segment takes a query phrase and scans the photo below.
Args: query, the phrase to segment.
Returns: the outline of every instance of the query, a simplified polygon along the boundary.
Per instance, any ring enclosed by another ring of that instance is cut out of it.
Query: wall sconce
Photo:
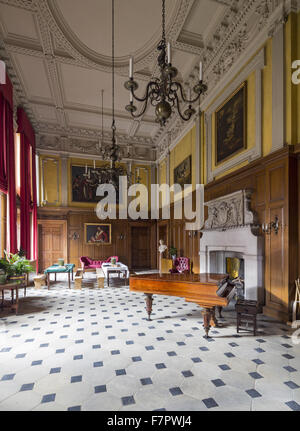
[[[48,201],[47,200],[44,200],[40,203],[40,207],[43,207],[47,205]]]
[[[189,238],[196,237],[197,235],[197,231],[189,231],[189,235],[188,233]]]
[[[268,235],[270,235],[273,229],[276,235],[278,234],[279,228],[279,218],[276,216],[275,215],[275,220],[270,222],[269,224],[265,223],[262,224],[262,232]]]
[[[70,234],[70,239],[75,240],[79,240],[80,236],[77,232],[74,232],[71,236]]]
[[[125,238],[125,234],[120,234],[118,238],[120,240],[124,240]]]

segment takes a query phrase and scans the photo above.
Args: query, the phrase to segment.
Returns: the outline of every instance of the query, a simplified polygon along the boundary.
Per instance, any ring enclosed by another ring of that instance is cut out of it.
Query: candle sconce
[[[270,235],[273,229],[275,233],[277,236],[279,229],[279,219],[276,215],[275,217],[275,220],[270,222],[271,223],[263,223],[262,226],[262,232],[268,235]]]
[[[190,231],[188,235],[189,237],[190,238],[198,236],[197,235],[197,231]]]
[[[120,234],[118,239],[120,240],[124,240],[125,238],[125,234],[121,233],[123,234]]]
[[[79,240],[80,239],[80,235],[76,232],[74,232],[71,236],[70,234],[70,239],[75,240]]]

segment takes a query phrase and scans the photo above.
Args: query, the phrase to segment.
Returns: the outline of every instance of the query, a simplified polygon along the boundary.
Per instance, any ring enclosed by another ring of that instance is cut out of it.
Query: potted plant
[[[10,271],[10,267],[9,263],[6,259],[2,258],[1,260],[0,258],[0,285],[3,284],[5,284],[9,275],[12,275],[12,271]]]
[[[111,264],[112,266],[116,266],[116,258],[112,257],[114,258],[111,258]]]
[[[172,245],[169,249],[169,254],[173,260],[175,260],[177,256],[177,249],[173,246]]]
[[[33,269],[29,261],[24,257],[22,257],[18,254],[7,253],[5,250],[5,254],[6,258],[1,261],[6,261],[6,263],[2,262],[4,267],[5,267],[4,271],[6,272],[7,276],[10,280],[21,280],[25,278],[26,274],[33,272]]]

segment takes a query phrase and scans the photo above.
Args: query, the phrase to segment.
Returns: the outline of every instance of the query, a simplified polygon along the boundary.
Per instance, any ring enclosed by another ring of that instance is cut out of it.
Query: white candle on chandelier
[[[171,64],[172,61],[171,56],[171,46],[170,42],[168,42],[167,49],[168,64]]]
[[[200,61],[199,68],[199,81],[202,81],[203,79],[203,66],[202,61]]]
[[[94,171],[96,168],[96,163],[94,159]]]
[[[129,78],[133,78],[133,58],[131,55],[129,62]]]
[[[87,175],[87,163],[85,166],[85,172]]]
[[[133,101],[133,95],[131,91],[130,92],[130,103],[134,102]]]

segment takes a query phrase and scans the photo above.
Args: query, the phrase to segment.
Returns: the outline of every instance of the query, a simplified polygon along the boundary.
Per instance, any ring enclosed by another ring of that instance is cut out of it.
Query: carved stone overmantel
[[[244,260],[244,269],[245,299],[256,300],[262,305],[264,301],[263,276],[263,244],[264,240],[263,236],[258,235],[258,227],[256,223],[256,214],[250,209],[251,194],[251,190],[240,190],[240,191],[224,196],[218,198],[205,203],[208,208],[208,218],[202,231],[203,235],[200,241],[200,273],[219,272],[224,273],[225,261],[225,257],[236,257]],[[217,264],[221,264],[219,268]]]
[[[237,228],[247,226],[254,226],[256,223],[256,215],[250,210],[251,194],[252,194],[250,190],[242,190],[237,192],[221,197],[205,203],[208,208],[208,218],[206,221],[204,230],[224,230]]]

